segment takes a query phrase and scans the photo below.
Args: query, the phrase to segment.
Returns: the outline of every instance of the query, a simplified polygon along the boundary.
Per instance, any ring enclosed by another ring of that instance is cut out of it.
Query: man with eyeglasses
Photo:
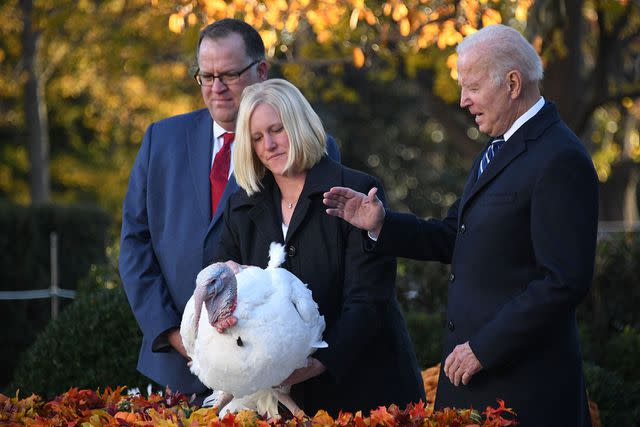
[[[201,90],[206,108],[153,123],[147,130],[131,173],[128,190],[124,203],[119,265],[121,278],[133,312],[143,333],[143,338],[137,369],[162,387],[167,386],[174,391],[198,395],[200,400],[210,392],[188,369],[188,359],[179,334],[179,326],[184,308],[194,289],[196,276],[207,261],[206,256],[218,244],[225,202],[230,194],[238,190],[231,163],[233,138],[241,94],[245,87],[267,79],[268,68],[263,41],[253,27],[239,20],[223,19],[207,26],[200,33],[196,54],[198,67],[194,77]],[[328,155],[339,161],[339,152],[334,139],[328,138]]]

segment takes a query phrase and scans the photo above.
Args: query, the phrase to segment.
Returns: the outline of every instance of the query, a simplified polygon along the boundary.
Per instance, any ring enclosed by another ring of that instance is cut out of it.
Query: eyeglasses
[[[236,72],[229,72],[218,75],[212,74],[201,74],[199,67],[194,76],[194,77],[199,86],[211,86],[214,84],[216,77],[223,85],[227,86],[235,83],[239,80],[240,76],[254,65],[260,62],[260,60],[255,60],[247,66],[241,70]]]

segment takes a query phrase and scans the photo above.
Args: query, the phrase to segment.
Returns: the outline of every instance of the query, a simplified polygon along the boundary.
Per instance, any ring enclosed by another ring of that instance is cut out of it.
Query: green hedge
[[[65,289],[75,289],[79,280],[87,275],[92,264],[104,262],[108,231],[112,223],[107,213],[94,206],[68,206],[46,205],[34,207],[26,207],[0,202],[0,291],[18,291],[48,288],[50,284],[50,232],[55,231],[58,235],[59,286]],[[2,325],[0,357],[0,387],[8,382],[17,361],[16,356],[33,342],[37,333],[48,323],[51,317],[51,303],[49,299],[0,301],[0,321]],[[67,300],[62,299],[61,308],[68,304]]]
[[[80,296],[64,311],[56,321],[52,321],[38,336],[34,344],[23,354],[15,372],[12,382],[5,391],[11,396],[19,388],[21,397],[33,393],[50,398],[73,387],[93,389],[122,385],[144,388],[150,381],[136,371],[137,357],[141,341],[141,335],[132,314],[121,286],[110,289],[104,288],[81,292]]]

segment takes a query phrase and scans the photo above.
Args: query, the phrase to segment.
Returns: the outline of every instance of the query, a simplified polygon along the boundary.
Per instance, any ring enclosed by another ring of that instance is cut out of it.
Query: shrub
[[[59,285],[66,289],[75,289],[77,282],[87,274],[91,265],[105,260],[104,251],[111,219],[105,212],[94,206],[65,206],[49,205],[26,207],[0,202],[0,291],[11,291],[42,289],[50,287],[50,249],[49,236],[52,231],[57,231],[59,246]],[[47,299],[0,301],[0,322],[2,326],[2,348],[0,352],[0,388],[7,383],[17,362],[16,355],[28,347],[51,318],[51,301]],[[70,301],[62,299],[60,307],[65,308]]]
[[[603,366],[615,372],[627,382],[631,382],[640,383],[640,331],[627,325],[623,331],[615,335],[610,339],[605,347],[606,351],[603,360]]]
[[[578,314],[579,323],[588,328],[595,343],[602,343],[607,341],[612,334],[620,332],[628,325],[640,329],[640,313],[637,309],[636,301],[640,300],[640,262],[640,235],[631,233],[621,233],[603,237],[599,240],[596,254],[594,278],[591,290],[583,304],[579,307]],[[604,356],[604,347],[599,345],[594,348],[594,357],[599,360]]]
[[[136,371],[137,356],[141,341],[141,335],[132,314],[121,286],[110,289],[99,289],[83,293],[39,334],[35,342],[22,356],[16,369],[12,383],[8,388],[7,395],[13,395],[18,388],[23,396],[31,392],[50,397],[61,393],[72,387],[89,388],[102,388],[110,386],[126,385],[132,387],[145,385],[150,382]]]
[[[585,381],[590,399],[597,403],[601,422],[603,426],[628,426],[637,425],[638,419],[633,407],[635,398],[631,394],[633,390],[630,386],[626,384],[620,376],[614,372],[603,368],[592,363],[585,363],[584,367]]]
[[[419,365],[423,370],[440,362],[442,350],[442,342],[443,320],[441,313],[428,313],[412,311],[405,314],[407,325],[416,353]]]

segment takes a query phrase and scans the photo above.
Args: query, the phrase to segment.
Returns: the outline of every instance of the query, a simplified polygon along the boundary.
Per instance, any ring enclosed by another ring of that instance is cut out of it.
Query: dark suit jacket
[[[328,367],[325,373],[292,388],[292,397],[311,416],[319,409],[325,409],[336,417],[339,410],[367,410],[394,403],[403,407],[409,402],[424,399],[424,390],[417,362],[395,294],[396,259],[363,251],[361,233],[340,219],[326,214],[321,195],[333,186],[347,186],[363,191],[379,184],[370,176],[349,169],[324,157],[308,174],[285,239],[282,233],[278,190],[270,173],[263,179],[264,189],[250,197],[240,190],[231,197],[224,218],[225,228],[214,259],[222,261],[230,259],[242,264],[266,267],[270,243],[275,241],[286,244],[287,257],[283,266],[307,284],[326,322],[324,338],[329,348],[317,350],[313,355]]]
[[[597,180],[591,159],[581,143],[560,119],[554,105],[548,102],[539,113],[521,127],[501,149],[480,178],[476,179],[480,156],[476,159],[461,199],[455,202],[444,220],[421,220],[411,215],[388,213],[375,250],[387,254],[451,263],[442,363],[456,345],[468,342],[484,368],[465,386],[455,387],[441,371],[435,407],[472,407],[481,410],[501,399],[516,410],[522,426],[590,426],[575,316],[575,308],[588,292],[593,274],[597,226],[598,198]]]
[[[212,218],[209,179],[213,142],[213,122],[208,110],[202,109],[187,114],[169,118],[152,124],[147,130],[131,173],[127,194],[124,202],[119,265],[121,278],[133,312],[143,333],[143,338],[138,364],[139,371],[162,386],[169,386],[172,390],[187,393],[202,392],[207,389],[187,368],[185,358],[167,345],[161,345],[159,338],[168,330],[179,326],[184,308],[194,289],[196,276],[203,266],[203,256],[205,245],[211,250],[217,243],[222,223],[223,208],[217,209]],[[224,206],[227,198],[239,188],[231,175],[218,206]],[[328,138],[328,153],[339,160],[339,152],[334,139]]]

